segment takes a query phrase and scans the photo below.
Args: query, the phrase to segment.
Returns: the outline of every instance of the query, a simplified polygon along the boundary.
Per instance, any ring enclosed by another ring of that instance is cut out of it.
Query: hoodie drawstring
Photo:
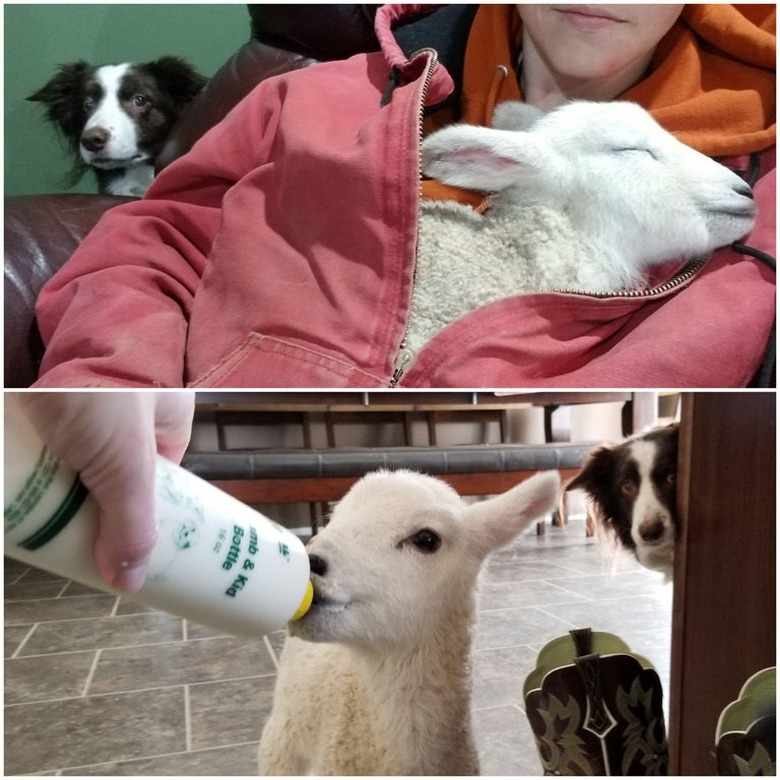
[[[492,127],[492,123],[493,115],[503,83],[509,75],[509,69],[503,64],[496,65],[496,67],[489,91],[486,99],[484,123],[486,127]]]

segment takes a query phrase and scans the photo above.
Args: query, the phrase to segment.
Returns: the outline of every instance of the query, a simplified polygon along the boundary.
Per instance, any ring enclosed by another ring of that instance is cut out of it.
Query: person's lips
[[[574,5],[566,6],[555,6],[554,10],[561,14],[566,20],[570,24],[578,30],[585,31],[601,30],[625,22],[609,11],[600,6]]]

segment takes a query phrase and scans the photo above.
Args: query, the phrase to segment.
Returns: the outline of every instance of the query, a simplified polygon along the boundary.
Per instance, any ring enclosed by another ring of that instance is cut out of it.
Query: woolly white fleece
[[[603,250],[587,239],[572,240],[573,229],[565,214],[540,204],[527,204],[519,208],[505,199],[497,199],[486,215],[479,215],[471,207],[451,201],[424,202],[421,206],[416,277],[406,339],[407,348],[417,351],[441,329],[472,310],[511,295],[538,291],[577,290],[584,292],[607,289],[612,280],[609,267],[599,273],[599,259],[605,259]]]

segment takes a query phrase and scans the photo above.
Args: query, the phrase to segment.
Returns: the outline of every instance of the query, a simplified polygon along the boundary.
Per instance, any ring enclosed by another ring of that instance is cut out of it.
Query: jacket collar
[[[437,64],[433,70],[428,87],[426,104],[430,106],[459,99],[468,34],[478,7],[474,5],[417,5],[390,4],[379,7],[375,19],[375,32],[389,69],[404,83],[418,78],[428,59],[434,51]]]

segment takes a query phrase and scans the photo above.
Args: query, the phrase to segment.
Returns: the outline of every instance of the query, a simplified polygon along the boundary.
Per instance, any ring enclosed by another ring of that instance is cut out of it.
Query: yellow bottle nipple
[[[290,619],[290,623],[296,621],[303,617],[308,612],[313,600],[313,586],[310,579],[307,584],[307,588],[302,601],[298,609]]]

